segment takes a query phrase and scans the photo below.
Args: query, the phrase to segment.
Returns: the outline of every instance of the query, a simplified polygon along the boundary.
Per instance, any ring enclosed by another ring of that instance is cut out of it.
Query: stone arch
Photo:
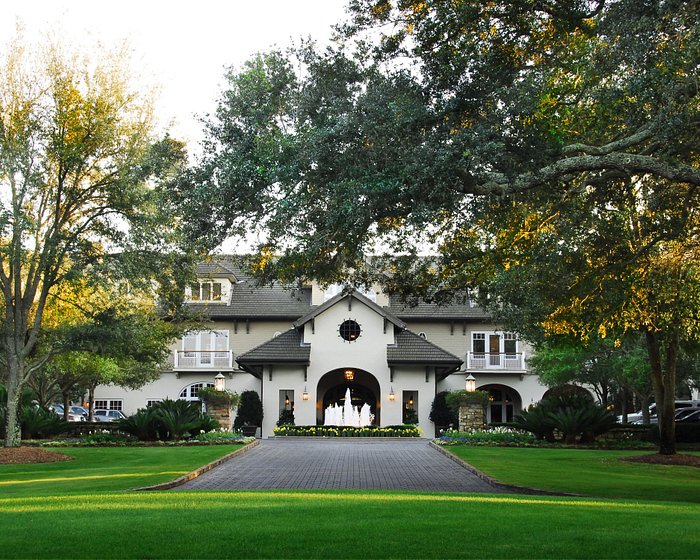
[[[522,399],[519,393],[513,388],[506,385],[498,384],[486,384],[477,388],[480,390],[489,392],[489,403],[486,408],[486,423],[491,424],[511,421],[513,417],[521,412],[522,408]]]
[[[317,399],[316,405],[317,417],[317,424],[321,426],[324,422],[324,413],[327,406],[332,403],[344,404],[346,389],[350,388],[352,404],[360,407],[365,403],[369,404],[371,411],[374,416],[374,425],[380,426],[381,408],[381,394],[379,382],[375,376],[366,370],[351,367],[334,369],[321,376],[318,382],[316,391]],[[352,372],[350,380],[350,375],[345,372]]]

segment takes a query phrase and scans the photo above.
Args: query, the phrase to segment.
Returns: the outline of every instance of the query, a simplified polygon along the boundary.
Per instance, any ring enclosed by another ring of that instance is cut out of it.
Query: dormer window
[[[222,282],[206,282],[195,282],[190,285],[190,301],[222,301]]]

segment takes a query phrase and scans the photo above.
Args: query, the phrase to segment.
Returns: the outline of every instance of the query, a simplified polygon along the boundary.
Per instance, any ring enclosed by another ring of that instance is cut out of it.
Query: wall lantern
[[[413,397],[411,396],[408,401],[408,405],[412,407],[414,403]]]
[[[223,374],[219,373],[219,374],[215,376],[214,380],[215,390],[218,391],[223,392],[225,389],[225,377]]]
[[[290,401],[289,397],[287,393],[285,393],[285,406],[289,406],[290,402]]]
[[[395,394],[393,390],[393,388],[392,386],[388,395],[389,402],[390,401],[394,401],[395,399]]]
[[[308,401],[309,399],[309,394],[307,390],[306,385],[302,394],[302,398],[304,401]]]
[[[470,392],[474,392],[476,389],[476,380],[473,375],[469,374],[466,378],[466,391]]]
[[[354,370],[350,369],[348,369],[344,371],[344,376],[347,381],[353,381],[354,379]]]

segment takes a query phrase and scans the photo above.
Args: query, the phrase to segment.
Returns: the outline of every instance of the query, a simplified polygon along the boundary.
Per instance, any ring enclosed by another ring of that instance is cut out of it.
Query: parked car
[[[121,420],[127,418],[121,411],[117,410],[96,409],[94,412],[94,420],[97,422],[112,422]]]
[[[681,419],[677,419],[676,422],[679,423],[700,423],[700,408],[693,412],[687,415]]]
[[[687,407],[685,408],[681,408],[676,410],[675,417],[676,421],[677,421],[684,418],[690,414],[696,412],[700,409],[696,407]]]
[[[675,409],[690,408],[695,408],[700,410],[700,400],[675,400]],[[643,424],[643,416],[641,411],[628,415],[627,423],[634,424]],[[653,424],[658,423],[658,419],[656,413],[656,404],[652,403],[649,407],[650,421]],[[618,422],[622,422],[623,417],[620,415],[618,418]]]
[[[68,422],[85,422],[87,419],[87,410],[82,407],[76,406],[71,406],[68,413]],[[54,403],[48,407],[51,410],[60,417],[63,418],[64,416],[64,406],[59,403]]]

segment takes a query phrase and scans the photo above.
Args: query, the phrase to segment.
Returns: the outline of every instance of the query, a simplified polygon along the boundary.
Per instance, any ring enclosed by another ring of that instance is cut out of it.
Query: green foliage
[[[198,398],[203,402],[208,405],[223,406],[227,406],[234,409],[240,401],[240,397],[237,393],[228,391],[218,391],[212,387],[203,387],[199,389]]]
[[[480,404],[485,407],[489,400],[489,395],[488,391],[475,391],[457,390],[446,393],[446,402],[449,408],[456,412],[461,405],[476,405]]]
[[[538,405],[528,410],[524,411],[513,419],[513,425],[520,429],[530,431],[539,439],[555,440],[555,430],[560,434],[565,443],[573,444],[579,441],[583,443],[590,443],[594,441],[596,436],[607,432],[616,426],[615,416],[604,407],[594,403],[589,399],[574,395],[549,398],[542,400]]]
[[[133,415],[122,420],[117,424],[120,430],[132,435],[143,441],[150,441],[158,439],[171,440],[180,440],[187,436],[219,429],[219,423],[210,416],[202,413],[200,403],[181,400],[175,400],[165,399],[145,409],[140,409]]]
[[[152,441],[158,439],[159,424],[158,409],[152,406],[147,408],[137,410],[137,412],[126,418],[118,421],[118,428],[124,432],[132,435],[143,441]]]
[[[58,434],[66,431],[69,427],[68,423],[64,421],[51,411],[44,408],[32,406],[23,406],[20,416],[20,422],[22,433],[22,437],[29,439],[39,437],[46,437]]]
[[[529,431],[519,430],[504,426],[499,426],[481,430],[474,430],[466,432],[460,432],[456,430],[448,430],[442,433],[436,442],[441,445],[526,445],[534,443],[536,437]]]
[[[458,422],[457,416],[454,410],[447,405],[446,397],[448,393],[447,391],[442,391],[437,393],[432,403],[429,418],[436,426],[444,427],[449,426],[457,426]]]
[[[275,436],[298,436],[321,437],[420,437],[422,433],[420,429],[414,425],[395,425],[383,427],[373,426],[359,427],[343,426],[307,426],[281,425],[273,429]]]
[[[243,426],[262,426],[263,411],[262,403],[258,394],[256,391],[243,391],[240,396],[240,402],[234,423],[234,427],[237,431]]]
[[[295,418],[293,410],[284,409],[280,413],[279,419],[276,426],[289,425],[295,425]]]

